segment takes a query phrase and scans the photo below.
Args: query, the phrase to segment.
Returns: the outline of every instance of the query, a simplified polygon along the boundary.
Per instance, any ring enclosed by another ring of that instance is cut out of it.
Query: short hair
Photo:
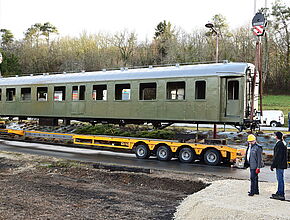
[[[281,140],[283,136],[282,132],[278,131],[279,132],[275,132],[276,137]]]

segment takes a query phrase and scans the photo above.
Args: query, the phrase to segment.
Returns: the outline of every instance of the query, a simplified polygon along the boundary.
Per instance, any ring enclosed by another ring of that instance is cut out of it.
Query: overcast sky
[[[138,40],[151,39],[154,33],[154,29],[159,22],[165,20],[169,21],[174,25],[180,27],[186,31],[190,32],[197,28],[203,28],[206,23],[216,14],[221,14],[226,17],[231,28],[243,25],[249,25],[254,13],[254,0],[0,0],[0,28],[10,29],[17,39],[22,38],[25,30],[35,23],[40,23],[49,22],[56,26],[62,36],[77,36],[85,30],[89,33],[107,32],[112,33],[126,29],[130,31],[135,31],[138,35]],[[274,0],[257,0],[257,8],[263,7],[266,1],[270,7]],[[283,0],[286,4],[290,5],[290,0]]]

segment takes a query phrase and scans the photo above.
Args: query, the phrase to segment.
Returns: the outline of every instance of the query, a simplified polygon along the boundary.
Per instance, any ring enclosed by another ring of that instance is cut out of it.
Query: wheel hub
[[[164,158],[165,156],[166,158],[167,152],[165,150],[161,150],[160,152],[160,156]]]
[[[187,152],[183,152],[182,157],[182,159],[187,160],[190,158],[190,154]]]
[[[208,154],[207,158],[209,162],[215,162],[216,160],[216,155],[212,153],[210,154]]]
[[[140,148],[142,149],[138,149],[137,153],[138,151],[138,155],[143,156],[145,153],[144,149]]]

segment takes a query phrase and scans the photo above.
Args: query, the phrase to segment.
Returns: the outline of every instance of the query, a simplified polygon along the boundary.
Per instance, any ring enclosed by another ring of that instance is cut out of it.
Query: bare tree
[[[120,32],[114,35],[113,41],[114,47],[115,45],[118,49],[120,53],[122,61],[124,66],[127,66],[128,63],[130,58],[131,58],[136,47],[137,39],[136,33],[132,32],[131,33],[126,30],[122,31],[124,32]]]

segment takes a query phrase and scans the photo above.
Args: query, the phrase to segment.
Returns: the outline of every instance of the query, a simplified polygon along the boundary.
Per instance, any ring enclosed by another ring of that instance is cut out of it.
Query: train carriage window
[[[79,100],[85,100],[85,86],[83,85],[80,86],[79,96]]]
[[[237,81],[229,81],[228,84],[228,100],[238,100],[239,98],[239,82]]]
[[[0,89],[0,101],[2,101],[2,89]]]
[[[93,85],[93,87],[92,96],[93,100],[107,100],[107,85]]]
[[[78,87],[79,86],[73,86],[72,89],[72,100],[75,101],[79,100]]]
[[[130,84],[116,84],[115,87],[115,100],[130,100],[131,93]]]
[[[37,101],[47,101],[48,99],[48,88],[46,87],[37,87]]]
[[[195,84],[195,99],[205,99],[206,97],[206,81],[196,81]]]
[[[6,101],[15,101],[16,100],[15,97],[16,93],[16,89],[14,88],[7,88],[6,91]]]
[[[31,100],[31,88],[21,88],[21,100],[23,101],[27,101]]]
[[[85,86],[83,85],[79,86],[73,86],[72,89],[72,100],[75,101],[81,100],[85,100]]]
[[[185,98],[185,82],[168,82],[167,85],[167,99],[172,100],[184,100]]]
[[[59,87],[54,87],[54,101],[65,101],[66,95],[66,87],[64,86],[57,86]]]
[[[156,90],[157,84],[155,83],[140,83],[139,98],[141,100],[156,100]]]

